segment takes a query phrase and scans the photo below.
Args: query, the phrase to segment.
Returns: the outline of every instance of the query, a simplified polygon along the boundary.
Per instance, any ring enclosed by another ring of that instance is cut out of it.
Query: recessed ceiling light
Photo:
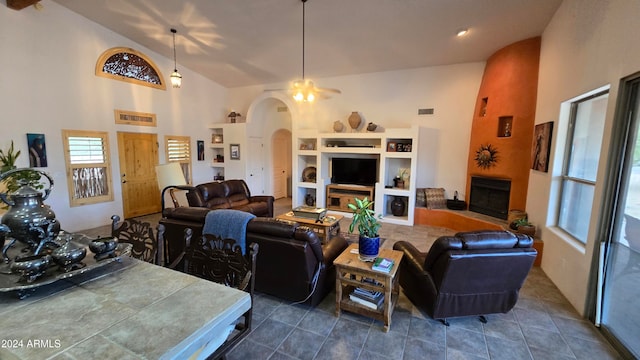
[[[466,28],[462,29],[459,29],[456,34],[459,37],[466,35],[468,33],[468,29]]]

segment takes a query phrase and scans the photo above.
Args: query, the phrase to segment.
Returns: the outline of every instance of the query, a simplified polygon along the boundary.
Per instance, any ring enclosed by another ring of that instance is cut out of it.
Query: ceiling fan
[[[299,79],[292,82],[289,89],[268,89],[264,91],[286,91],[291,94],[296,102],[312,102],[317,98],[325,99],[330,98],[329,93],[341,94],[341,91],[337,89],[316,87],[313,81],[305,78],[305,5],[308,0],[301,0],[303,4],[303,12],[302,17],[303,21],[302,34],[302,79]]]

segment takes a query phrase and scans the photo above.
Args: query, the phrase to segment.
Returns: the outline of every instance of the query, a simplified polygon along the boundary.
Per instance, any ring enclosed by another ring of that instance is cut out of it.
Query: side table
[[[372,262],[360,261],[357,252],[358,244],[351,244],[345,251],[334,260],[334,265],[336,269],[336,317],[343,310],[370,317],[384,322],[384,331],[388,332],[391,322],[391,316],[399,296],[399,285],[397,272],[404,253],[389,249],[380,249],[378,256],[394,260],[394,267],[387,273],[372,270]],[[352,301],[349,296],[356,287],[359,287],[375,291],[379,291],[384,294],[384,301],[378,309],[372,309]],[[375,284],[370,282],[364,282],[363,279],[375,280]]]

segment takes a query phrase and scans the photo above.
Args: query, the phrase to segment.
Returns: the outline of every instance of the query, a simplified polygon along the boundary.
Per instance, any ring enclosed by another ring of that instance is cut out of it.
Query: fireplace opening
[[[472,177],[471,180],[469,210],[494,217],[506,220],[508,216],[511,182],[510,180],[484,177]]]

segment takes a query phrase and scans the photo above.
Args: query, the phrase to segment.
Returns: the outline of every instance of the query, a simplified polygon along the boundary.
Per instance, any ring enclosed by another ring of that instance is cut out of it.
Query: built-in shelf
[[[498,118],[498,132],[497,136],[500,137],[511,137],[513,126],[513,116],[502,116]]]
[[[313,129],[302,129],[294,132],[294,157],[292,169],[292,203],[294,207],[304,205],[307,194],[311,194],[316,200],[315,206],[328,208],[332,205],[327,203],[330,193],[335,191],[335,186],[331,184],[330,168],[332,157],[376,158],[378,166],[378,182],[373,186],[366,189],[366,195],[374,198],[375,213],[382,215],[382,221],[413,226],[414,217],[416,180],[411,174],[416,174],[419,127],[399,129],[387,129],[383,132],[339,133],[320,133]],[[397,196],[405,197],[406,209],[404,216],[393,216],[390,209],[390,203]],[[302,180],[302,173],[306,167],[316,167],[316,179],[315,183]],[[405,188],[393,188],[393,177],[405,172]],[[339,210],[348,216],[350,212],[343,207]],[[394,147],[389,147],[389,143],[393,143]]]

